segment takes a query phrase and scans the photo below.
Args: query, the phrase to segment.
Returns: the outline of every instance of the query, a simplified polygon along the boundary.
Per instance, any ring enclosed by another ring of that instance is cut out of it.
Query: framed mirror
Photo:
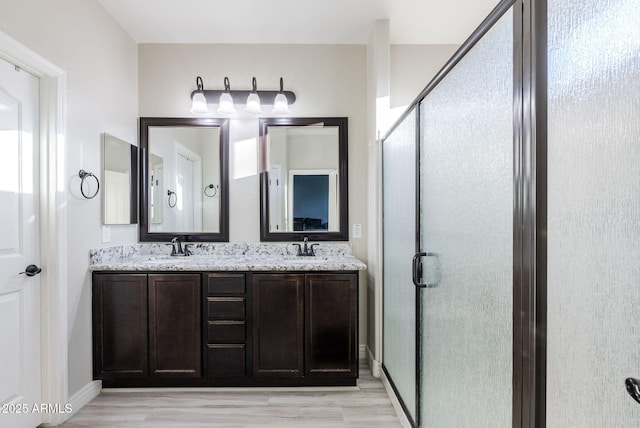
[[[103,224],[110,225],[135,224],[138,220],[138,147],[107,133],[103,133],[103,190],[102,194],[103,206]]]
[[[169,242],[172,237],[179,237],[185,242],[229,242],[228,216],[228,119],[210,118],[156,118],[142,117],[140,122],[141,177],[140,184],[140,241],[160,241]]]
[[[348,240],[348,161],[347,154],[348,118],[261,118],[260,123],[260,157],[261,161],[260,190],[261,213],[260,218],[261,241],[297,241],[306,236],[315,241]]]

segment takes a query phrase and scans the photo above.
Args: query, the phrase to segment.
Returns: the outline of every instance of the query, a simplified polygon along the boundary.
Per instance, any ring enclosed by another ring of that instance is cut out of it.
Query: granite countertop
[[[351,254],[351,248],[346,244],[330,244],[319,246],[316,256],[306,257],[296,256],[292,246],[285,244],[213,244],[199,243],[194,245],[192,256],[169,256],[166,244],[133,244],[91,250],[89,270],[94,271],[350,271],[366,269],[366,265]]]

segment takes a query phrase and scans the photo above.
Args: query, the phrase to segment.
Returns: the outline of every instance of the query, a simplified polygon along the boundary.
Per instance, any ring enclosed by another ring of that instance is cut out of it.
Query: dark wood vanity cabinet
[[[247,330],[247,312],[246,308],[247,300],[245,273],[205,273],[206,293],[204,313],[204,333],[206,337],[204,344],[204,353],[206,364],[206,376],[213,378],[230,378],[245,377],[247,372],[249,353],[247,343],[249,336]]]
[[[116,378],[120,379],[148,377],[148,321],[147,274],[93,274],[93,367],[95,379],[105,379]]]
[[[201,287],[200,274],[149,274],[93,273],[93,331],[94,353],[94,378],[103,380],[105,386],[143,385],[147,379],[153,385],[153,380],[172,379],[197,378],[201,376]],[[128,378],[131,382],[119,382]],[[133,379],[141,380],[134,383]]]
[[[252,274],[253,346],[253,373],[257,376],[280,377],[302,377],[304,373],[304,274],[272,274]]]
[[[350,273],[326,274],[252,274],[253,312],[253,376],[300,377],[321,379],[327,377],[358,378],[357,334],[357,274]]]
[[[358,303],[357,280],[357,274],[306,274],[305,279],[305,375],[311,377],[357,377],[358,372],[357,331]]]
[[[185,378],[196,378],[201,376],[201,316],[200,312],[201,304],[200,274],[148,274],[149,346],[149,369],[151,377],[172,378],[176,377]]]
[[[358,276],[356,272],[303,273],[231,272],[129,273],[93,272],[93,329],[94,379],[102,379],[104,387],[153,386],[258,386],[355,385],[358,374],[357,332]]]

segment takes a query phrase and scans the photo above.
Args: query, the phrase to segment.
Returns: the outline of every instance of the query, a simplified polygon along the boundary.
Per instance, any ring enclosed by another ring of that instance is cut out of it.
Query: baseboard
[[[381,374],[380,377],[383,384],[403,428],[412,428],[412,425],[404,411],[396,395],[394,390],[384,372],[385,371],[380,370]]]
[[[87,384],[81,389],[69,398],[68,402],[71,406],[71,412],[64,415],[65,421],[71,417],[82,408],[90,402],[99,395],[102,389],[102,382],[98,380],[91,382]]]
[[[358,358],[360,361],[363,360],[367,359],[367,345],[363,344],[360,344],[359,347],[359,353]]]
[[[380,378],[382,372],[380,362],[375,359],[371,350],[367,345],[366,347],[366,357],[368,365],[371,371],[373,376],[376,378]]]

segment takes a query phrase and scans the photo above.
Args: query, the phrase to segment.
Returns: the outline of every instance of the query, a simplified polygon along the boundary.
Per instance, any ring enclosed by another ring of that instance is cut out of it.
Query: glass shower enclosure
[[[485,427],[508,426],[512,418],[512,311],[513,195],[513,15],[507,8],[485,33],[405,117],[383,142],[383,204],[384,304],[383,366],[414,425],[436,427]]]
[[[502,1],[415,101],[382,141],[383,203],[383,370],[413,427],[597,427],[640,426],[640,406],[627,394],[625,383],[640,390],[640,344],[636,316],[640,301],[640,69],[640,3],[635,0],[613,0],[582,3],[570,0]]]

